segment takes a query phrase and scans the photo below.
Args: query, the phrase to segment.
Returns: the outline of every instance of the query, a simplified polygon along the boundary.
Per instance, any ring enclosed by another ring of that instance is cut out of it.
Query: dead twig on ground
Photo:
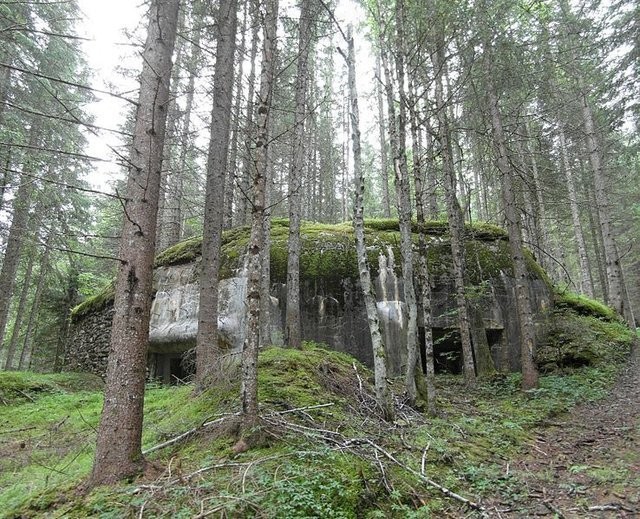
[[[366,443],[389,459],[391,461],[433,488],[441,492],[444,496],[458,501],[473,509],[482,512],[486,517],[486,509],[481,505],[456,493],[432,480],[426,477],[397,459],[391,454],[371,440],[367,438],[350,440],[353,442]]]
[[[560,519],[564,519],[566,517],[565,516],[562,511],[551,502],[551,501],[546,500],[542,502],[544,503],[543,504]]]

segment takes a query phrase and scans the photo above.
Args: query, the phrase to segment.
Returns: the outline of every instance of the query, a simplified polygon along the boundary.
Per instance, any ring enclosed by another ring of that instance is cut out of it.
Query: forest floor
[[[237,450],[238,377],[232,372],[206,392],[195,393],[191,384],[171,386],[150,385],[146,391],[143,445],[155,471],[143,478],[79,493],[92,465],[96,431],[102,405],[101,380],[88,374],[44,374],[0,372],[0,518],[103,519],[126,517],[166,518],[223,517],[355,519],[512,518],[640,518],[640,361],[638,351],[629,360],[630,332],[618,347],[604,339],[619,332],[620,324],[595,321],[596,339],[606,345],[607,362],[542,374],[539,389],[522,392],[519,374],[498,374],[469,389],[460,375],[438,375],[438,417],[429,417],[403,404],[401,380],[391,384],[396,393],[396,419],[392,424],[381,419],[373,397],[373,375],[353,358],[310,343],[299,349],[266,348],[260,354],[259,383],[262,423],[248,438],[252,448]],[[587,341],[586,326],[577,327]]]
[[[623,518],[640,517],[640,355],[637,346],[631,360],[623,370],[610,394],[602,400],[582,404],[546,427],[534,431],[528,450],[523,456],[511,462],[506,469],[524,485],[527,499],[515,504],[500,495],[485,501],[492,516],[505,517],[608,518]]]

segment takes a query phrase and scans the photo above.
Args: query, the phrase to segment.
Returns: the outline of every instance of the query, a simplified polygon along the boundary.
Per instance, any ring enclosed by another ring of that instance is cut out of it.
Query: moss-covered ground
[[[147,455],[156,468],[143,478],[83,494],[77,491],[90,469],[102,400],[99,379],[79,374],[39,375],[24,373],[0,373],[0,517],[167,517],[372,518],[395,517],[465,517],[470,511],[428,485],[420,474],[472,500],[497,505],[496,496],[514,508],[531,499],[520,473],[509,470],[537,439],[540,429],[557,422],[574,406],[606,398],[625,359],[633,336],[623,329],[606,329],[618,346],[616,355],[601,358],[593,365],[576,368],[566,367],[542,376],[539,390],[522,393],[518,374],[498,375],[473,388],[466,388],[461,377],[441,375],[437,380],[439,416],[430,418],[401,404],[401,380],[393,381],[398,415],[393,423],[382,422],[372,399],[372,374],[351,357],[307,343],[302,351],[269,347],[261,352],[259,367],[259,393],[263,420],[252,436],[252,449],[238,453],[234,413],[238,412],[238,375],[226,370],[212,388],[196,395],[190,385],[168,387],[148,386],[145,403],[144,449],[150,448],[204,423],[215,422],[182,441]],[[602,334],[602,319],[574,314],[585,326]],[[602,480],[611,476],[586,463],[575,468]],[[625,477],[626,488],[638,488],[627,467],[618,467],[616,478]]]

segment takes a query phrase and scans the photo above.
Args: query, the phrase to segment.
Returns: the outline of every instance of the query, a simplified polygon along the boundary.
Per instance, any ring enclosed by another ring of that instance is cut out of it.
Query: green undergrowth
[[[356,281],[358,277],[357,262],[352,223],[330,224],[303,222],[301,228],[301,243],[300,270],[302,282],[314,284],[321,283],[329,290],[341,290],[344,280]],[[467,282],[471,285],[481,285],[484,280],[499,277],[502,272],[510,272],[512,268],[511,256],[505,230],[485,222],[466,226],[466,270]],[[372,275],[377,275],[379,268],[379,256],[394,253],[396,274],[401,274],[400,235],[397,220],[389,219],[365,220],[365,236]],[[418,238],[417,232],[422,228],[427,236],[427,255],[431,276],[443,283],[450,283],[452,263],[447,221],[430,221],[420,225],[414,223],[414,242],[417,248]],[[220,279],[232,277],[241,269],[250,234],[250,227],[244,226],[223,232],[220,271]],[[277,218],[271,221],[271,277],[273,282],[285,283],[288,258],[288,220]],[[202,238],[196,237],[180,243],[159,254],[154,262],[156,267],[176,265],[197,261],[201,254]],[[97,294],[77,306],[72,312],[72,319],[78,319],[94,311],[99,311],[114,300],[113,282]],[[529,253],[527,259],[531,275],[547,280],[546,275]]]
[[[442,517],[458,506],[406,469],[420,472],[423,465],[425,476],[474,500],[500,492],[516,502],[525,490],[505,467],[531,439],[533,427],[548,423],[578,403],[604,397],[613,381],[621,362],[612,362],[541,376],[540,389],[524,393],[519,389],[520,375],[497,375],[468,390],[460,376],[442,375],[437,378],[439,416],[431,419],[403,405],[392,423],[382,422],[372,400],[372,374],[353,358],[307,343],[302,350],[271,348],[261,351],[259,363],[259,394],[263,422],[246,436],[252,448],[236,450],[239,373],[228,366],[210,389],[195,394],[191,385],[167,387],[149,385],[145,400],[144,449],[159,444],[206,422],[216,422],[181,442],[148,455],[157,469],[145,479],[99,488],[84,496],[75,490],[89,472],[102,399],[94,380],[82,375],[49,376],[16,374],[29,398],[10,397],[0,408],[0,509],[6,517],[193,517],[207,513],[213,517],[335,518]],[[0,378],[0,387],[18,387],[10,378]],[[396,380],[392,387],[399,397],[403,382]],[[401,465],[392,463],[383,452],[392,455]]]

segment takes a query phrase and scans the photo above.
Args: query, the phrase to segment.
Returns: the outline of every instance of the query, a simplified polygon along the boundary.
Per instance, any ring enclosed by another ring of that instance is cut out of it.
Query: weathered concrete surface
[[[340,259],[340,266],[344,269],[340,248],[349,259],[353,251],[350,240],[330,241],[331,235],[326,233],[312,241],[303,241],[308,257],[315,253],[313,275],[302,275],[302,326],[304,339],[325,343],[337,350],[351,354],[367,365],[372,366],[371,348],[365,311],[357,276],[346,275],[336,278],[331,262]],[[504,236],[482,239],[482,266],[477,242],[472,244],[476,253],[472,268],[476,279],[470,286],[468,298],[472,320],[474,342],[489,349],[496,368],[505,371],[519,370],[520,357],[514,281],[504,261]],[[181,354],[194,346],[197,329],[198,301],[198,256],[186,262],[158,267],[155,273],[155,292],[150,329],[150,370],[168,382],[172,375],[184,376],[178,367]],[[380,242],[372,253],[378,253],[378,265],[374,272],[379,314],[381,319],[391,375],[398,375],[404,372],[406,334],[406,309],[403,297],[403,281],[396,263],[392,244]],[[433,244],[441,249],[432,282],[433,331],[436,339],[436,365],[441,369],[456,371],[460,366],[453,281],[448,270],[445,246],[439,236]],[[74,320],[70,342],[66,354],[68,368],[103,374],[109,341],[111,304],[96,311],[91,311]],[[230,352],[240,352],[244,339],[246,272],[239,258],[221,282],[219,304],[219,325],[223,340]],[[281,344],[285,312],[286,288],[276,267],[272,287],[272,343]],[[535,313],[542,316],[551,305],[552,298],[549,287],[538,271],[532,268],[529,283]],[[314,265],[321,264],[322,254],[331,254],[326,276]],[[227,255],[234,253],[241,259],[242,253],[237,249],[227,249]],[[273,256],[281,259],[279,249],[272,249]]]

